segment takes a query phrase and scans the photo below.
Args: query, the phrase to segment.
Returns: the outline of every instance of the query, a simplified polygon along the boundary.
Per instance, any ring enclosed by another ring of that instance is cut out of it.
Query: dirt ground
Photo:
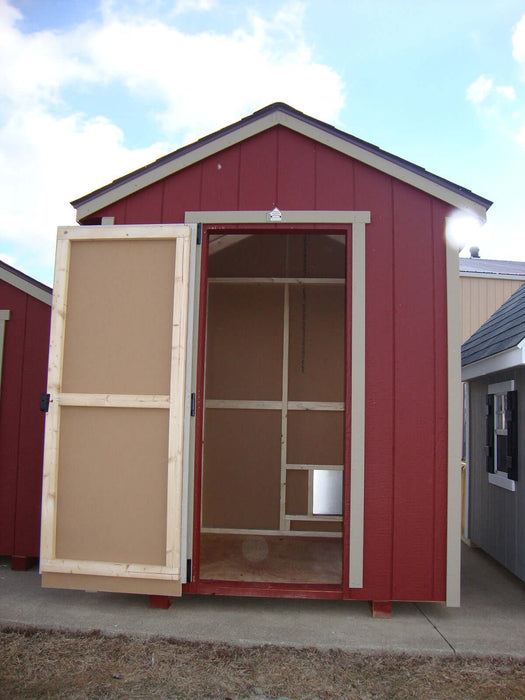
[[[437,700],[443,698],[468,699],[525,698],[525,660],[504,658],[432,657],[386,654],[377,655],[348,653],[336,650],[299,649],[271,646],[249,648],[217,644],[182,642],[164,638],[139,638],[123,636],[105,636],[100,633],[70,633],[30,629],[0,629],[0,698],[166,698],[235,700],[281,698],[297,700],[342,698],[367,700],[412,698]]]

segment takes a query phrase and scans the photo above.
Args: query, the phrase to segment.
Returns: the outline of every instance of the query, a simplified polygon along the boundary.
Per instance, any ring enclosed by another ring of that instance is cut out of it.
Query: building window
[[[516,491],[516,483],[518,479],[518,415],[517,394],[514,380],[489,385],[487,399],[487,432],[486,461],[489,483],[512,491]]]

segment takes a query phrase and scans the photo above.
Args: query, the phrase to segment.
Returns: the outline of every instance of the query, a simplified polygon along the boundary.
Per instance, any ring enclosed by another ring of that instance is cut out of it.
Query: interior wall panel
[[[263,410],[249,410],[207,409],[205,419],[205,439],[202,496],[202,527],[221,528],[279,529],[280,457],[281,442],[280,437],[281,411]]]
[[[75,393],[153,394],[168,395],[170,382],[170,366],[168,360],[170,355],[172,328],[175,242],[171,241],[123,241],[74,241],[71,246],[70,279],[68,297],[68,321],[66,325],[64,348],[63,391]]]
[[[280,286],[226,285],[210,285],[208,300],[208,316],[206,386],[206,399],[257,400],[280,400],[282,395],[282,334],[284,294]]]
[[[58,558],[78,560],[166,565],[166,507],[168,443],[168,411],[161,409],[137,409],[64,406],[61,410],[61,433],[59,451],[60,470],[58,475],[56,553]]]

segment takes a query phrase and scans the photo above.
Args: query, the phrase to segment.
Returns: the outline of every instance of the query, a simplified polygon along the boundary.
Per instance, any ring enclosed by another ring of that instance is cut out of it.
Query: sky
[[[463,256],[476,244],[482,258],[525,260],[525,4],[520,0],[179,0],[0,0],[0,259],[47,284],[52,285],[56,227],[76,221],[70,201],[276,101],[281,101],[493,201],[485,226],[468,225],[462,230]]]

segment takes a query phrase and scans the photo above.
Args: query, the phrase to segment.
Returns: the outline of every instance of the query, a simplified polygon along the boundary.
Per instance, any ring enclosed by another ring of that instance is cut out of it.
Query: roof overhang
[[[28,276],[2,262],[0,265],[0,279],[14,287],[35,298],[51,306],[52,304],[52,289],[42,284]]]
[[[461,376],[462,381],[467,381],[500,371],[513,368],[518,366],[525,365],[525,338],[518,345],[502,352],[482,359],[462,367]]]
[[[492,202],[431,173],[420,167],[386,152],[371,144],[356,138],[325,123],[308,116],[284,104],[279,103],[269,106],[238,122],[158,160],[91,193],[72,202],[77,211],[77,222],[127,196],[219,152],[276,126],[283,126],[314,140],[417,188],[459,209],[467,211],[483,221]]]

